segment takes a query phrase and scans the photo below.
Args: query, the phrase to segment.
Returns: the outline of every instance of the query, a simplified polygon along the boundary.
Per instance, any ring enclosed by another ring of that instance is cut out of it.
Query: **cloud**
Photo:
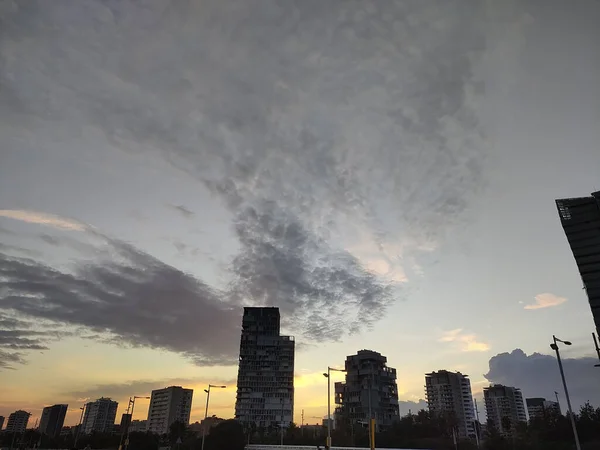
[[[59,138],[61,148],[80,154],[81,129],[93,130],[85,147],[100,149],[110,145],[127,153],[166,160],[209,190],[230,211],[240,250],[231,265],[231,291],[222,292],[122,242],[109,242],[116,259],[107,257],[69,270],[30,260],[4,256],[2,263],[13,288],[3,301],[18,312],[113,333],[123,341],[181,352],[200,362],[232,361],[239,327],[239,307],[243,304],[267,304],[281,307],[287,328],[313,340],[338,339],[372,325],[395,299],[407,298],[402,282],[408,277],[397,267],[383,274],[372,262],[391,260],[387,249],[402,248],[406,262],[420,268],[419,256],[441,245],[446,229],[467,217],[471,201],[484,184],[483,164],[488,147],[476,114],[482,86],[476,71],[485,51],[485,3],[456,0],[433,4],[426,2],[279,2],[262,0],[186,2],[147,1],[142,9],[137,2],[52,1],[4,11],[0,55],[6,67],[0,74],[0,134],[28,141],[35,149]],[[58,217],[23,211],[12,218],[81,231],[82,224]],[[347,251],[357,229],[375,242],[375,253],[366,258]],[[209,348],[204,339],[219,337],[219,349]],[[463,343],[472,351],[484,345],[475,341]],[[174,207],[186,218],[191,211],[180,205]]]
[[[475,334],[467,334],[463,333],[463,329],[455,329],[443,333],[443,336],[439,340],[439,342],[445,342],[458,343],[461,351],[466,352],[482,352],[487,351],[491,348],[488,344],[477,340]]]
[[[567,301],[567,298],[557,296],[553,294],[549,293],[543,293],[535,296],[535,304],[530,304],[525,306],[524,309],[529,310],[533,310],[557,306]]]
[[[22,352],[11,352],[0,349],[0,370],[14,370],[16,365],[20,365],[25,363],[26,361],[23,356]]]
[[[175,205],[169,204],[168,206],[173,209],[180,213],[184,218],[189,219],[193,217],[194,213],[183,205]]]
[[[44,225],[63,230],[78,231],[84,231],[87,227],[87,226],[79,222],[54,215],[34,211],[20,210],[0,210],[0,217],[4,217],[29,223]]]
[[[233,364],[237,359],[237,349],[242,311],[240,305],[230,305],[221,298],[222,294],[190,276],[122,242],[106,238],[106,245],[111,248],[112,258],[76,266],[70,271],[52,268],[34,260],[0,254],[0,277],[3,281],[0,298],[4,310],[26,317],[82,327],[99,334],[99,340],[113,335],[112,341],[121,345],[136,345],[175,351],[202,365]],[[14,343],[27,344],[25,332],[19,337],[13,336]]]
[[[418,402],[410,401],[399,400],[399,408],[401,417],[408,415],[409,413],[414,414],[418,413],[421,410],[428,410],[428,405],[425,399],[419,399]]]
[[[261,204],[259,208],[248,207],[237,216],[236,230],[243,249],[233,262],[233,267],[237,276],[236,295],[248,297],[261,304],[279,306],[288,325],[314,340],[326,339],[331,340],[339,339],[346,334],[360,330],[376,321],[392,301],[392,289],[362,267],[359,261],[347,252],[334,250],[323,240],[305,228],[300,220],[279,207],[276,203]]]
[[[553,400],[555,391],[559,392],[563,412],[566,408],[563,393],[562,384],[556,358],[552,356],[535,353],[527,355],[520,349],[516,349],[509,353],[501,353],[494,356],[489,360],[489,371],[484,376],[489,382],[522,388],[524,398],[535,397],[542,397]],[[600,405],[600,392],[598,388],[600,381],[600,370],[593,366],[599,362],[596,357],[566,358],[562,355],[563,366],[568,385],[573,407],[577,409],[588,400],[596,406]]]
[[[84,398],[93,399],[103,397],[109,397],[115,399],[119,399],[135,395],[142,396],[148,396],[154,390],[170,386],[194,387],[205,382],[207,386],[209,381],[196,378],[173,378],[162,380],[134,380],[121,383],[112,383],[100,384],[81,390],[75,390],[62,393],[62,397],[71,398]],[[230,386],[235,386],[237,380],[233,379],[225,379],[219,380],[211,379],[209,383],[214,384]]]

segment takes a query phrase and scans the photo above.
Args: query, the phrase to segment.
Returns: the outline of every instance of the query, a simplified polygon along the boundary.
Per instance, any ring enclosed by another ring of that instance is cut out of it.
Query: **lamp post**
[[[208,389],[203,390],[207,393],[206,407],[205,410],[204,426],[202,427],[203,431],[202,438],[201,450],[205,449],[204,448],[205,439],[206,433],[206,429],[208,424],[206,420],[207,419],[209,403],[210,393],[210,389],[213,388],[219,388],[223,389],[227,387],[223,385],[213,385],[209,384]]]
[[[75,449],[77,448],[77,444],[78,438],[80,434],[82,425],[82,421],[85,409],[85,403],[84,406],[79,408],[81,411],[80,419],[75,437],[74,443],[74,447]]]
[[[550,346],[556,353],[559,368],[564,388],[568,409],[569,414],[574,436],[576,447],[577,450],[581,450],[580,444],[575,421],[573,414],[569,395],[565,377],[559,351],[558,342],[562,343],[566,345],[572,345],[570,341],[564,341],[557,338],[553,334],[553,342]]]
[[[129,400],[131,407],[131,416],[130,421],[132,421],[133,417],[135,402],[136,399],[149,399],[152,397],[144,396],[134,396]],[[127,428],[127,431],[126,438],[124,446],[124,450],[127,450],[129,443],[129,439],[131,426],[131,422]],[[128,404],[128,408],[129,410],[129,406]]]
[[[327,372],[322,374],[328,379],[328,397],[327,401],[328,415],[327,431],[328,431],[326,448],[329,450],[331,447],[331,423],[330,400],[330,377],[331,371],[346,372],[346,370],[342,369],[330,368],[328,365]]]

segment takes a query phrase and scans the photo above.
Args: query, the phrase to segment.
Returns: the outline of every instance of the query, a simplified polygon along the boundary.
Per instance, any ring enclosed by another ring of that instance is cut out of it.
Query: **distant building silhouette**
[[[8,433],[22,433],[26,430],[29,418],[31,414],[23,410],[19,410],[10,414],[8,418],[6,430],[4,430]]]
[[[496,430],[502,434],[509,435],[515,433],[518,423],[527,421],[522,394],[519,388],[511,387],[498,384],[484,388],[484,396],[488,425],[493,426]]]
[[[129,426],[129,429],[130,433],[137,432],[146,432],[147,430],[147,420],[132,420]]]
[[[371,350],[359,350],[356,355],[347,356],[345,363],[345,382],[335,382],[336,421],[342,422],[347,419],[352,423],[368,425],[370,418],[374,418],[377,430],[379,431],[388,427],[393,423],[399,420],[399,414],[398,393],[396,379],[396,369],[387,366],[387,358],[379,353]],[[371,410],[371,415],[369,418],[369,410]]]
[[[456,420],[458,436],[463,439],[476,439],[476,430],[474,406],[470,382],[468,376],[458,372],[452,372],[445,370],[425,374],[425,381],[426,397],[429,410],[432,415],[448,417]]]
[[[5,418],[4,416],[0,416],[0,431],[2,431],[3,423],[4,425]]]
[[[591,193],[591,197],[557,199],[556,203],[562,225],[574,256],[587,294],[597,331],[600,335],[600,191]]]
[[[274,307],[245,307],[243,313],[235,411],[235,418],[245,426],[252,424],[257,427],[288,427],[293,420],[294,398],[294,366],[295,344],[293,336],[280,336],[280,316],[279,309]]]
[[[91,434],[92,432],[105,433],[113,433],[118,404],[119,403],[108,398],[103,397],[93,402],[88,402],[85,406],[85,410],[81,428],[81,433],[86,434]]]
[[[559,404],[554,401],[549,401],[544,398],[527,398],[526,401],[527,410],[530,421],[536,418],[542,418],[546,416],[551,410],[559,414],[561,413]]]
[[[182,422],[187,426],[189,424],[193,394],[193,390],[184,388],[180,386],[172,386],[152,391],[148,413],[147,430],[152,433],[160,435],[169,433],[171,425],[175,422]]]
[[[43,408],[42,414],[40,420],[38,429],[40,433],[53,437],[59,436],[63,426],[68,406],[67,404],[59,404],[51,406]]]

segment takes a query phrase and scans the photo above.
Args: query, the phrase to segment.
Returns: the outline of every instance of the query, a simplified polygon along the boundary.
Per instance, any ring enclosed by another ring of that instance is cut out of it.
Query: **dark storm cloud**
[[[63,271],[49,267],[30,259],[19,258],[0,254],[0,278],[3,282],[0,291],[2,309],[27,317],[84,327],[94,332],[113,336],[112,341],[126,345],[135,345],[166,349],[184,354],[199,364],[229,364],[235,361],[241,308],[229,306],[220,299],[221,294],[190,276],[122,242],[108,240],[113,256],[111,260],[104,260],[77,266],[73,272]],[[43,337],[41,332],[37,342],[23,333],[11,335],[0,335],[0,339],[11,339],[16,348],[37,345]]]
[[[555,390],[564,399],[561,379],[556,359],[554,356],[535,353],[527,356],[521,349],[516,349],[509,353],[501,353],[491,358],[489,362],[489,372],[484,375],[491,383],[495,383],[518,387],[522,389],[524,398],[533,397],[542,397],[553,400]],[[576,410],[588,400],[596,406],[600,406],[600,392],[597,388],[600,384],[600,369],[593,366],[598,363],[598,359],[593,357],[566,358],[561,354],[565,373],[573,406]],[[567,404],[562,404],[563,412]]]
[[[43,136],[49,128],[69,146],[84,126],[104,134],[95,146],[111,144],[125,151],[163,157],[210,189],[230,209],[241,248],[233,263],[232,279],[234,302],[277,305],[291,315],[290,327],[314,339],[337,339],[368,325],[383,315],[392,298],[403,298],[402,290],[368,271],[362,258],[347,249],[356,241],[348,237],[348,228],[375,241],[379,252],[395,257],[407,250],[416,258],[423,249],[436,247],[446,228],[467,212],[473,193],[482,187],[482,162],[487,149],[476,115],[476,99],[482,89],[475,69],[485,47],[485,3],[473,0],[436,1],[330,1],[212,0],[201,2],[109,2],[105,1],[11,3],[0,11],[0,62],[0,119],[25,135]],[[5,258],[3,264],[13,286],[4,303],[22,313],[109,331],[129,342],[181,351],[198,361],[230,359],[239,318],[221,303],[223,295],[180,271],[130,248],[120,260],[83,266],[70,273],[18,258]],[[223,348],[211,354],[203,340],[218,336]],[[186,218],[192,212],[180,205],[174,207]]]
[[[237,289],[240,295],[254,299],[257,303],[269,305],[280,305],[292,328],[305,334],[308,339],[338,339],[349,331],[354,332],[373,323],[392,300],[392,288],[382,282],[375,276],[365,271],[356,258],[346,252],[328,248],[328,244],[305,229],[298,218],[292,217],[273,202],[269,204],[261,204],[259,209],[248,207],[237,216],[236,230],[244,250],[234,259],[233,267],[239,278]],[[280,299],[288,299],[285,303]]]

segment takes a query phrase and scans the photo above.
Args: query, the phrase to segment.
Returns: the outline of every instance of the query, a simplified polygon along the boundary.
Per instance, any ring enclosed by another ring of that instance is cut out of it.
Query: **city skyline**
[[[551,344],[553,334],[574,344],[560,349],[575,410],[587,400],[600,405],[598,360],[590,337],[595,328],[587,296],[554,200],[588,196],[600,188],[600,92],[597,87],[600,1],[583,0],[577,9],[561,2],[447,0],[288,2],[241,0],[110,2],[56,0],[51,2],[3,2],[0,13],[0,279],[0,416],[21,409],[31,412],[29,426],[41,417],[43,406],[68,403],[65,425],[77,424],[82,404],[106,396],[118,402],[117,418],[126,410],[129,397],[174,385],[194,389],[190,421],[203,419],[208,384],[228,386],[211,397],[210,413],[225,418],[234,415],[241,321],[244,307],[279,307],[282,335],[295,336],[294,418],[326,416],[326,368],[343,366],[345,357],[367,347],[378,351],[396,371],[401,415],[426,407],[422,375],[441,368],[468,374],[474,396],[481,401],[485,385],[519,386],[527,397],[551,398],[562,386]],[[138,399],[133,419],[144,419],[149,400]],[[343,374],[332,373],[332,383],[344,380]]]

